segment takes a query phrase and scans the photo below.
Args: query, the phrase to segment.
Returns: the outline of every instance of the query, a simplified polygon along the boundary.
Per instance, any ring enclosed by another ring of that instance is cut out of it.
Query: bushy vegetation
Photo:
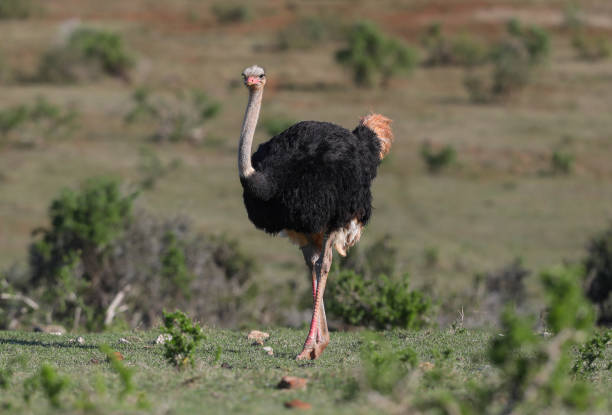
[[[554,174],[560,174],[567,175],[572,173],[575,160],[575,158],[573,154],[569,152],[561,150],[556,150],[552,153],[551,160],[551,172]]]
[[[428,171],[433,174],[437,173],[451,166],[456,161],[456,149],[451,145],[446,145],[436,151],[433,147],[430,141],[427,141],[422,144],[420,153],[423,160],[424,161]]]
[[[25,19],[29,17],[34,13],[35,9],[34,4],[32,0],[0,0],[0,19]]]
[[[598,322],[601,324],[610,324],[612,321],[612,226],[598,235],[597,235],[590,240],[587,250],[587,256],[585,260],[585,279],[586,295],[598,308]]]
[[[194,365],[194,351],[205,337],[200,326],[192,321],[187,315],[180,311],[176,311],[172,313],[163,313],[164,318],[162,332],[168,336],[164,342],[164,356],[168,362],[178,368],[186,367],[189,364]]]
[[[99,330],[110,325],[149,326],[156,323],[165,307],[179,307],[211,323],[233,324],[242,318],[248,320],[253,311],[247,313],[246,305],[256,292],[256,286],[250,281],[254,265],[253,260],[241,253],[235,241],[192,233],[187,219],[157,219],[143,212],[132,215],[135,194],[123,194],[117,181],[110,179],[89,180],[80,191],[64,190],[49,208],[50,227],[37,230],[37,236],[30,248],[29,266],[27,270],[6,270],[3,284],[14,300],[0,308],[0,324],[4,327],[23,327],[36,322],[59,322],[71,328],[85,327],[90,330]],[[25,310],[19,302],[26,298],[35,305]]]
[[[386,86],[391,78],[400,74],[410,73],[415,67],[417,63],[417,51],[405,45],[398,39],[384,35],[374,23],[364,21],[353,26],[348,35],[348,47],[340,50],[336,53],[336,60],[352,72],[355,84],[361,86],[372,86],[377,84]]]
[[[503,99],[523,89],[529,82],[535,68],[545,60],[550,51],[550,36],[545,30],[535,25],[526,26],[514,19],[507,23],[507,33],[505,37],[492,47],[488,55],[490,63],[490,71],[477,70],[469,70],[464,77],[464,85],[469,94],[472,101],[480,103]],[[485,79],[488,73],[491,80]]]
[[[487,46],[471,36],[465,34],[454,38],[450,38],[443,34],[442,25],[439,23],[434,23],[429,26],[421,38],[421,44],[425,48],[427,55],[424,61],[425,66],[435,66],[456,65],[470,67],[480,65],[486,62],[488,58],[488,50]]]
[[[78,113],[72,108],[63,108],[56,104],[49,102],[45,97],[38,97],[34,103],[30,104],[21,104],[0,110],[0,145],[7,144],[12,144],[20,146],[33,146],[41,143],[48,139],[67,136],[75,129]]]
[[[218,22],[223,23],[235,23],[248,21],[253,18],[253,13],[250,7],[244,4],[228,3],[224,2],[214,3],[211,9]]]
[[[419,290],[410,290],[410,280],[407,274],[395,275],[395,249],[389,245],[389,238],[385,237],[375,243],[362,254],[356,250],[334,267],[327,284],[326,297],[330,316],[341,319],[345,324],[371,327],[382,329],[395,327],[406,328],[419,328],[428,324],[428,316],[431,306],[431,300]]]
[[[187,91],[176,90],[172,96],[159,95],[154,97],[148,88],[137,88],[132,95],[133,105],[132,109],[126,114],[125,119],[127,123],[145,122],[155,128],[149,137],[155,142],[178,142],[187,140],[197,143],[201,142],[207,138],[206,122],[217,116],[221,108],[221,104],[208,96],[205,92],[198,90]]]
[[[131,53],[126,49],[123,39],[120,35],[106,30],[81,27],[73,31],[62,45],[54,47],[45,53],[40,62],[37,77],[38,81],[63,83],[94,80],[104,75],[122,78],[128,80],[129,76],[128,72],[135,60]]]

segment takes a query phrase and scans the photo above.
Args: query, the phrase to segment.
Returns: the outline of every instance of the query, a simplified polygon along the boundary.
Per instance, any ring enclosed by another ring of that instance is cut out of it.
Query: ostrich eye
[[[265,74],[262,74],[260,75],[259,76],[260,79],[264,78]]]

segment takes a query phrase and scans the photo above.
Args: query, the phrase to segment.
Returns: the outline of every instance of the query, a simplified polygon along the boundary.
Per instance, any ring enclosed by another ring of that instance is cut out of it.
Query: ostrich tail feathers
[[[394,139],[393,133],[390,125],[392,120],[380,114],[371,113],[361,118],[360,124],[366,127],[375,133],[380,142],[380,159],[383,159],[389,152]]]

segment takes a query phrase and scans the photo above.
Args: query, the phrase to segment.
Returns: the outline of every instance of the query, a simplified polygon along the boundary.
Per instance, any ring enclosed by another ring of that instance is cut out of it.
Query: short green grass
[[[159,331],[135,331],[120,333],[84,334],[84,344],[77,343],[75,334],[57,336],[48,334],[19,332],[0,332],[0,370],[12,365],[15,371],[9,381],[7,389],[0,394],[0,407],[14,414],[49,413],[54,411],[40,391],[26,404],[22,398],[24,380],[39,370],[42,363],[50,363],[60,374],[70,377],[70,387],[60,395],[61,408],[53,413],[83,413],[80,408],[87,402],[90,413],[105,414],[146,413],[161,414],[224,413],[272,414],[285,412],[284,402],[299,399],[312,405],[313,410],[321,414],[383,413],[389,411],[364,384],[361,369],[360,350],[363,337],[360,332],[332,332],[330,345],[317,361],[294,361],[306,331],[271,327],[264,330],[272,334],[265,344],[273,348],[274,355],[270,356],[259,345],[252,345],[245,331],[208,328],[204,330],[207,338],[195,354],[196,365],[180,371],[167,363],[163,356],[163,346],[154,344]],[[495,378],[496,374],[486,356],[489,339],[498,335],[496,331],[480,329],[458,330],[429,329],[417,331],[394,330],[380,333],[395,351],[408,346],[416,351],[419,362],[430,362],[436,367],[444,367],[447,375],[438,382],[420,387],[429,392],[449,387],[461,391],[469,381],[484,382]],[[104,343],[124,355],[123,363],[134,372],[135,391],[123,400],[118,399],[121,388],[119,378],[98,348]],[[309,379],[305,390],[279,390],[276,386],[285,374]],[[610,371],[602,368],[593,375],[592,380],[600,393],[612,387]],[[604,360],[609,362],[612,357],[609,346]],[[350,396],[356,384],[361,386],[356,395]],[[221,351],[219,360],[215,359],[219,347]]]
[[[311,404],[318,413],[378,413],[381,409],[363,395],[346,401],[347,389],[359,376],[361,334],[352,332],[333,332],[329,347],[318,361],[298,362],[294,360],[304,340],[305,330],[269,328],[270,337],[265,343],[275,351],[271,357],[259,346],[254,346],[247,338],[247,332],[217,329],[204,329],[207,339],[197,351],[195,368],[179,371],[164,361],[163,346],[154,344],[158,331],[137,331],[115,334],[84,334],[84,344],[75,343],[76,335],[57,335],[17,332],[0,332],[0,368],[6,368],[11,358],[22,356],[23,366],[13,363],[16,371],[10,380],[8,388],[0,393],[0,405],[14,413],[42,413],[52,410],[42,393],[36,394],[28,406],[22,399],[22,383],[46,362],[51,364],[62,374],[70,377],[70,387],[61,395],[62,409],[56,413],[79,413],[75,406],[87,398],[99,414],[151,412],[180,414],[199,413],[206,407],[206,413],[238,413],[267,414],[284,412],[283,403],[296,398]],[[489,370],[484,353],[490,333],[481,329],[458,334],[435,330],[423,331],[394,331],[383,334],[395,349],[409,345],[417,352],[420,361],[432,361],[432,353],[449,348],[453,350],[453,366],[462,379],[480,378]],[[104,343],[123,354],[125,365],[133,369],[136,391],[122,402],[117,398],[121,388],[118,378],[98,347]],[[280,390],[275,387],[285,374],[307,378],[309,384],[305,390]],[[138,408],[138,394],[143,394],[148,404],[148,409]],[[214,361],[218,346],[222,350],[220,360]],[[99,382],[105,385],[106,392],[97,392]],[[121,342],[122,337],[130,343]]]

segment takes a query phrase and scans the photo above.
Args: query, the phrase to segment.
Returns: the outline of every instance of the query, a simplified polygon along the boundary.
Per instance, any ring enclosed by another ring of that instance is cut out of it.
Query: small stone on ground
[[[280,389],[298,389],[305,388],[308,381],[307,379],[293,376],[284,376],[281,380],[277,386]]]

